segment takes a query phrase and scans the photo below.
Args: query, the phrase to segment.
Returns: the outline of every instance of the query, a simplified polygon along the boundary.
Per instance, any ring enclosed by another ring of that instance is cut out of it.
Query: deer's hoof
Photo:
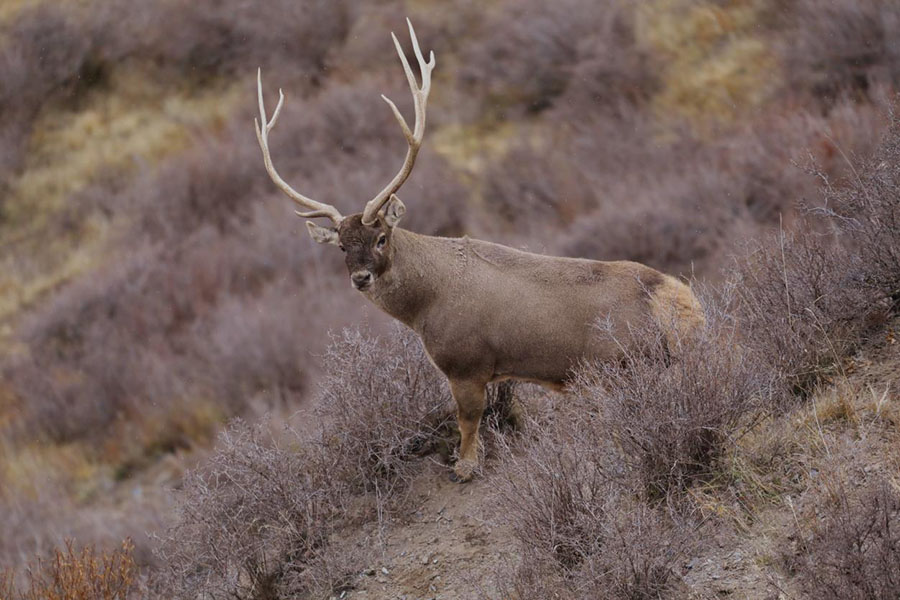
[[[450,475],[450,480],[455,483],[465,483],[471,480],[477,465],[472,461],[458,460]]]

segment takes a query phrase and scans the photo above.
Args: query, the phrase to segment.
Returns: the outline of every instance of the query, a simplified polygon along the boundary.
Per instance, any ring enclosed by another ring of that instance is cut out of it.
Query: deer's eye
[[[339,248],[342,252],[346,252],[346,250],[344,246],[343,245],[339,245]]]
[[[379,237],[376,243],[376,248],[380,250],[381,249],[385,246],[386,242],[386,238],[385,234],[382,233]]]

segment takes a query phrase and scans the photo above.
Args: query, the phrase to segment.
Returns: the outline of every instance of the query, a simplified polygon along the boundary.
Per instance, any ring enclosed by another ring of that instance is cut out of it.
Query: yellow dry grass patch
[[[49,232],[40,248],[31,246],[24,257],[16,250],[12,250],[0,260],[0,321],[6,319],[63,283],[93,268],[103,256],[103,247],[99,242],[105,239],[110,223],[90,216],[82,225],[77,236],[65,235]],[[8,336],[12,334],[12,328],[4,324],[0,329],[0,351],[5,350]]]
[[[81,502],[89,500],[97,490],[103,478],[104,467],[91,456],[91,452],[84,445],[77,443],[57,445],[36,442],[16,447],[4,438],[0,438],[0,447],[4,457],[0,462],[0,497],[15,497],[36,498],[45,493],[62,493],[76,501]]]
[[[211,443],[220,426],[225,420],[225,415],[217,404],[211,400],[185,398],[172,403],[166,410],[153,411],[121,421],[100,449],[102,461],[113,467],[115,479],[124,479],[156,462],[164,455],[189,450],[197,446],[204,447]]]
[[[439,155],[446,160],[459,177],[466,185],[469,191],[468,197],[473,205],[478,206],[484,203],[484,189],[488,180],[483,176],[490,165],[499,163],[516,144],[526,143],[536,150],[545,149],[549,144],[554,131],[552,125],[539,122],[501,122],[485,121],[469,124],[458,123],[447,125],[436,131],[431,138],[430,144]]]
[[[22,11],[34,8],[41,5],[48,4],[48,0],[3,0],[0,3],[0,26],[17,17]],[[50,0],[53,2],[84,6],[88,4],[88,0]]]
[[[654,109],[663,122],[686,121],[700,133],[708,133],[718,125],[732,123],[747,110],[759,107],[767,101],[780,83],[777,59],[758,32],[766,29],[759,26],[769,5],[769,0],[733,0],[724,3],[705,0],[655,0],[642,5],[638,12],[638,36],[653,49],[666,65],[662,88],[654,99]]]
[[[66,200],[74,193],[86,188],[101,174],[113,173],[126,176],[141,167],[151,167],[163,159],[184,150],[190,143],[192,129],[210,131],[222,126],[242,97],[243,86],[240,82],[207,84],[200,88],[157,81],[152,73],[135,65],[122,65],[111,77],[108,86],[92,91],[75,109],[51,102],[37,120],[28,147],[25,167],[20,177],[12,182],[5,208],[6,223],[0,233],[0,320],[4,319],[60,284],[94,266],[101,257],[102,244],[111,227],[96,215],[75,215],[62,231],[58,216],[66,207]]]
[[[68,195],[87,186],[101,170],[107,172],[134,168],[140,164],[153,164],[165,157],[184,149],[189,143],[191,130],[212,128],[222,124],[238,102],[241,84],[212,84],[197,88],[177,88],[156,80],[153,74],[132,65],[125,65],[112,74],[108,89],[94,90],[78,109],[73,110],[51,103],[37,120],[28,147],[24,173],[13,183],[6,218],[18,225],[41,217],[41,209],[58,209]]]
[[[465,174],[476,175],[481,173],[486,165],[503,157],[510,148],[513,141],[518,139],[522,126],[509,122],[489,125],[483,123],[465,124],[460,123],[448,125],[436,131],[432,137],[431,144],[435,151],[450,163],[453,168]]]

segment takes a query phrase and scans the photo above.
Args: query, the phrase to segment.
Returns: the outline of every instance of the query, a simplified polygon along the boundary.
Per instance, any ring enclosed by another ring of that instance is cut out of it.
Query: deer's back
[[[511,377],[561,384],[581,359],[614,360],[619,357],[632,329],[648,322],[652,317],[664,322],[667,316],[662,313],[675,301],[679,311],[675,318],[681,320],[700,308],[687,286],[644,265],[627,261],[608,262],[537,255],[490,243],[473,240],[462,240],[466,251],[457,255],[464,264],[442,304],[425,322],[422,336],[430,354],[441,369],[448,373],[474,371],[493,379]]]

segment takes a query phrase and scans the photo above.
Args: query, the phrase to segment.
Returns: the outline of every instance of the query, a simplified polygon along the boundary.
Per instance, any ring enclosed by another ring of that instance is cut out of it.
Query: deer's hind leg
[[[461,439],[460,445],[459,458],[453,470],[452,479],[459,482],[465,482],[471,479],[478,465],[479,429],[480,421],[485,408],[485,383],[460,380],[450,380],[451,391],[457,406],[457,416]]]

